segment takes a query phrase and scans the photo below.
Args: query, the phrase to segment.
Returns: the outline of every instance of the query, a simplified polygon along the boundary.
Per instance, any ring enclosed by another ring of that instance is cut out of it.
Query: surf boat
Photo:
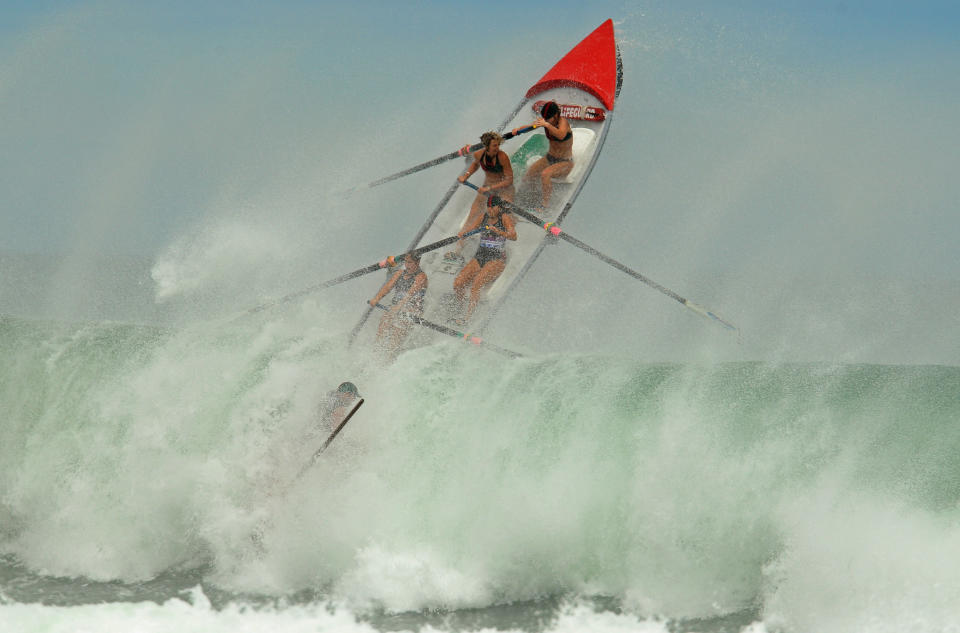
[[[612,20],[607,20],[567,53],[544,75],[529,88],[513,111],[508,114],[497,129],[501,133],[528,128],[539,117],[544,104],[554,100],[570,124],[573,136],[573,167],[565,177],[553,179],[553,190],[549,206],[536,212],[542,222],[559,226],[569,214],[598,160],[613,119],[615,102],[622,84],[622,66]],[[540,225],[514,215],[518,240],[507,242],[506,270],[487,289],[468,326],[474,332],[481,332],[529,269],[551,237]],[[422,317],[443,323],[450,320],[454,278],[476,250],[480,237],[472,236],[465,241],[461,260],[447,258],[445,251],[435,250],[424,254],[420,264],[430,280]],[[454,181],[409,244],[408,251],[459,232],[468,216],[477,192]],[[533,200],[540,201],[539,184],[535,193],[525,189],[524,175],[529,167],[547,153],[548,141],[542,128],[528,133],[504,134],[513,137],[502,144],[500,149],[509,155],[514,174],[517,205]],[[372,309],[368,311],[353,330],[353,338],[360,332]]]

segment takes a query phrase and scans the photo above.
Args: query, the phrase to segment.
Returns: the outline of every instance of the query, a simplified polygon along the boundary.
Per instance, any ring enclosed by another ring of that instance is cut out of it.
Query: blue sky
[[[482,69],[529,47],[530,69],[517,73],[517,81],[529,81],[562,48],[609,15],[617,21],[624,48],[640,63],[628,69],[628,83],[655,79],[662,95],[686,91],[692,108],[732,100],[769,106],[814,83],[892,82],[931,100],[956,94],[960,11],[952,2],[691,2],[511,3],[383,2],[346,6],[337,2],[215,3],[13,2],[4,2],[0,41],[1,138],[7,149],[2,165],[6,180],[0,200],[6,210],[0,248],[61,249],[77,245],[72,227],[85,197],[98,182],[92,158],[105,170],[126,170],[125,180],[139,179],[139,187],[122,195],[127,215],[109,220],[129,237],[110,246],[119,249],[125,241],[137,250],[161,248],[226,180],[246,177],[238,154],[268,147],[279,154],[310,121],[309,104],[343,110],[336,115],[351,119],[353,114],[383,106],[381,92],[418,95],[418,86],[455,86],[458,76],[496,84]],[[118,146],[129,143],[134,126],[141,136],[138,170]],[[242,102],[229,124],[211,111]],[[431,115],[430,126],[452,125]],[[211,131],[207,117],[217,120],[220,132]]]

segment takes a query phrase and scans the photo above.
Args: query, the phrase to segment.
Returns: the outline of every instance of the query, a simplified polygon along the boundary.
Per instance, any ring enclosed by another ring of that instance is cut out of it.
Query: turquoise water
[[[132,609],[184,609],[210,617],[239,602],[275,613],[277,598],[311,612],[320,604],[335,604],[357,627],[498,626],[548,630],[574,613],[623,618],[678,630],[738,630],[754,620],[787,630],[840,630],[840,624],[927,618],[935,630],[948,630],[960,597],[960,457],[960,368],[935,366],[726,363],[711,365],[650,364],[622,358],[562,355],[508,361],[452,342],[408,352],[390,370],[362,370],[354,377],[367,401],[327,455],[300,482],[288,484],[311,453],[314,403],[337,379],[329,367],[351,363],[342,339],[272,321],[174,330],[106,323],[77,325],[4,318],[0,324],[4,417],[0,469],[3,569],[0,592],[8,604],[78,605],[129,600]]]

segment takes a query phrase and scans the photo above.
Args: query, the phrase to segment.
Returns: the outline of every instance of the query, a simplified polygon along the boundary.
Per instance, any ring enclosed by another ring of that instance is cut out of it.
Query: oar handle
[[[505,141],[515,137],[533,130],[540,126],[536,123],[520,128],[515,129],[502,135]]]

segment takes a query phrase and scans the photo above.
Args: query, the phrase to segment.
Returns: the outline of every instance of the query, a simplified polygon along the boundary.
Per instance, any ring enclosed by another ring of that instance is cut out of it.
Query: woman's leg
[[[573,165],[572,161],[563,161],[551,165],[545,168],[540,172],[540,176],[542,196],[542,203],[545,208],[549,206],[552,193],[552,178],[562,178],[569,174],[572,169]]]
[[[406,337],[408,336],[412,323],[409,319],[401,317],[395,320],[390,329],[389,335],[390,339],[390,346],[392,350],[399,351]]]
[[[524,175],[523,180],[524,184],[527,185],[531,182],[538,179],[539,176],[543,169],[550,165],[545,157],[542,157],[528,167]]]
[[[475,198],[471,206],[470,212],[460,228],[461,230],[475,222],[477,217],[483,213],[487,197],[479,193]]]
[[[465,298],[466,292],[466,288],[476,276],[480,270],[480,266],[476,259],[472,259],[460,272],[454,279],[453,286],[457,299],[462,304]]]
[[[393,331],[395,327],[398,316],[394,305],[381,318],[377,332],[375,347],[378,351],[386,353],[390,349],[393,336]]]
[[[485,205],[485,196],[478,194],[474,199],[467,217],[461,225],[461,230],[466,227],[471,225],[475,221],[479,214],[483,213],[483,209]],[[456,255],[460,255],[465,243],[461,240],[456,243],[456,247],[444,255],[447,257],[452,257]]]
[[[489,262],[481,268],[477,274],[471,289],[471,294],[466,316],[466,320],[469,321],[479,301],[480,295],[483,289],[493,283],[502,273],[505,268],[505,260],[499,259]]]

